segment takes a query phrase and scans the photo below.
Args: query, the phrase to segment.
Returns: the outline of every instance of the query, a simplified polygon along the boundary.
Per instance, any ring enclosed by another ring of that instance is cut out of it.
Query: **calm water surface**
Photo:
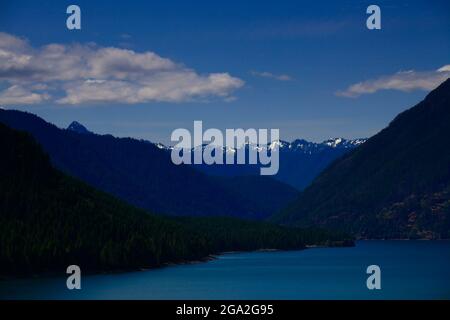
[[[450,299],[450,241],[359,241],[354,248],[321,248],[299,251],[277,252],[262,252],[225,254],[210,262],[170,267],[149,271],[87,276],[82,276],[82,289],[70,291],[66,289],[65,278],[24,279],[0,281],[0,299],[444,299]],[[369,291],[366,286],[366,267],[373,264],[380,265],[382,290]]]

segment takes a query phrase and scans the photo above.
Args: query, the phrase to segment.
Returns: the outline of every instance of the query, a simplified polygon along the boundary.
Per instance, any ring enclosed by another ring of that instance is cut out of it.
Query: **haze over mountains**
[[[313,182],[296,200],[275,217],[273,221],[289,225],[308,226],[312,225],[348,231],[362,238],[450,238],[450,78],[428,94],[426,98],[414,107],[398,115],[387,127],[360,146],[333,163],[322,173]]]

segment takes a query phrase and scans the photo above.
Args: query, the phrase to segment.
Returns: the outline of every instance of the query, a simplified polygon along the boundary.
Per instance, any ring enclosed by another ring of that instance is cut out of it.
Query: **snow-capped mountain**
[[[367,138],[349,140],[342,138],[333,138],[335,139],[330,139],[323,142],[322,143],[334,148],[353,148],[367,141]]]
[[[300,152],[307,153],[321,152],[325,149],[331,148],[336,149],[351,149],[358,146],[366,141],[368,139],[353,139],[353,140],[341,138],[332,138],[319,143],[311,142],[307,141],[303,139],[297,139],[290,143],[285,141],[272,142],[269,148],[273,148],[274,145],[278,145],[280,151]]]
[[[273,150],[277,147],[280,152],[293,152],[309,154],[318,153],[328,149],[352,149],[364,143],[367,139],[364,138],[358,139],[332,138],[319,143],[312,142],[302,139],[297,139],[291,142],[289,142],[282,140],[275,140],[265,146],[260,146],[253,144],[246,143],[244,146],[234,148],[226,146],[222,147],[223,153],[236,153],[237,150],[243,148],[260,151]],[[174,148],[160,143],[154,143],[160,149],[171,150]],[[200,147],[195,147],[191,149],[193,151],[200,148],[204,149],[209,145],[204,144]]]
[[[317,175],[333,161],[344,154],[364,143],[368,139],[356,139],[332,138],[319,143],[309,141],[302,139],[297,139],[291,142],[280,140],[273,141],[265,146],[261,146],[247,143],[237,148],[225,146],[221,146],[224,156],[232,156],[236,157],[238,152],[244,148],[248,153],[248,150],[255,150],[258,152],[272,152],[277,148],[280,155],[280,168],[278,173],[273,177],[300,190],[304,189]],[[260,171],[260,165],[239,164],[219,165],[193,164],[196,169],[210,175],[231,177],[259,175]],[[75,121],[66,129],[68,130],[83,134],[94,134],[79,123]],[[164,151],[169,152],[175,147],[165,145],[161,143],[155,143],[145,140],[140,141]],[[204,150],[209,144],[204,144],[201,146],[190,149],[193,151],[197,149]]]
[[[221,146],[224,156],[232,155],[237,157],[237,152],[245,148],[246,152],[249,150],[255,150],[259,152],[272,152],[277,147],[280,155],[280,167],[279,171],[273,178],[288,184],[300,190],[304,188],[327,166],[333,161],[344,154],[364,143],[368,139],[356,139],[332,138],[319,143],[311,142],[301,139],[297,139],[291,142],[280,140],[273,141],[265,146],[260,146],[248,143],[238,148],[225,147]],[[208,174],[222,176],[238,176],[259,175],[259,165],[216,165],[194,164],[195,168]],[[174,147],[168,147],[160,143],[155,144],[158,148],[170,151]],[[205,144],[204,145],[190,149],[194,151],[199,149],[203,150],[209,145]]]
[[[172,147],[168,147],[161,143],[154,143],[155,146],[160,149],[165,150],[170,150],[174,148]]]

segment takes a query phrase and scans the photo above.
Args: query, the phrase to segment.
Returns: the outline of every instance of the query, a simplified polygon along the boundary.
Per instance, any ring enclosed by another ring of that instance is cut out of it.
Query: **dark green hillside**
[[[0,205],[0,273],[31,272],[59,270],[73,262],[88,269],[126,268],[136,266],[157,266],[164,262],[199,258],[208,253],[196,250],[197,246],[196,239],[185,234],[177,224],[147,214],[60,173],[52,168],[47,156],[28,134],[16,132],[0,124],[0,144],[2,152],[0,159],[1,178],[0,183],[1,200]]]
[[[318,226],[339,229],[355,234],[360,237],[383,238],[450,238],[450,81],[449,79],[428,95],[424,101],[397,116],[389,126],[360,146],[333,163],[290,205],[272,220],[285,224],[303,226]]]
[[[28,134],[14,130],[0,124],[0,200],[0,274],[23,274],[58,271],[62,273],[69,264],[79,264],[84,271],[92,271],[160,266],[165,263],[199,259],[211,254],[229,250],[251,250],[263,248],[296,249],[303,248],[305,243],[315,239],[309,233],[262,223],[248,222],[236,219],[208,218],[180,220],[149,214],[126,204],[54,169],[38,144]],[[327,233],[320,241],[337,240]]]
[[[233,217],[217,217],[213,218],[205,217],[181,217],[177,219],[188,229],[199,232],[210,240],[210,245],[220,248],[220,251],[236,251],[236,248],[241,248],[238,250],[246,251],[262,249],[280,248],[291,249],[296,248],[299,242],[305,246],[312,245],[335,246],[353,246],[353,238],[344,233],[336,232],[331,232],[324,229],[312,228],[302,229],[282,227],[266,222],[258,222],[238,219]]]

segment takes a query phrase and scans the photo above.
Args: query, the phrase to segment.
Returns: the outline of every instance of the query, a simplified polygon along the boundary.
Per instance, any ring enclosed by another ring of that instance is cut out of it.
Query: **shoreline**
[[[89,271],[83,272],[82,269],[82,274],[90,276],[97,275],[106,275],[119,274],[133,272],[142,272],[155,270],[163,268],[194,264],[205,263],[210,261],[217,260],[220,256],[228,254],[233,254],[257,252],[264,252],[287,251],[301,251],[307,249],[306,245],[305,247],[296,249],[274,249],[268,248],[245,251],[229,251],[209,254],[209,255],[200,259],[192,260],[183,260],[176,262],[165,262],[158,266],[148,267],[141,267],[126,269],[121,269],[102,271]],[[50,278],[65,277],[69,276],[65,273],[55,272],[43,272],[45,273],[26,275],[0,275],[0,283],[3,281],[27,279],[37,279]]]
[[[229,251],[211,254],[203,258],[195,260],[188,260],[176,262],[167,262],[155,267],[142,267],[138,268],[122,269],[103,271],[90,271],[82,272],[82,274],[90,276],[97,275],[109,275],[136,272],[142,272],[155,270],[163,268],[194,264],[205,263],[219,259],[220,256],[228,254],[254,253],[261,252],[274,252],[297,251],[301,251],[309,249],[334,248],[344,248],[356,246],[356,242],[363,241],[450,241],[450,239],[356,239],[353,246],[314,245],[305,245],[305,247],[296,249],[278,249],[268,248],[246,251]],[[67,277],[67,273],[51,272],[28,275],[19,276],[21,275],[0,275],[0,284],[2,281],[19,280],[39,279],[50,278]]]

